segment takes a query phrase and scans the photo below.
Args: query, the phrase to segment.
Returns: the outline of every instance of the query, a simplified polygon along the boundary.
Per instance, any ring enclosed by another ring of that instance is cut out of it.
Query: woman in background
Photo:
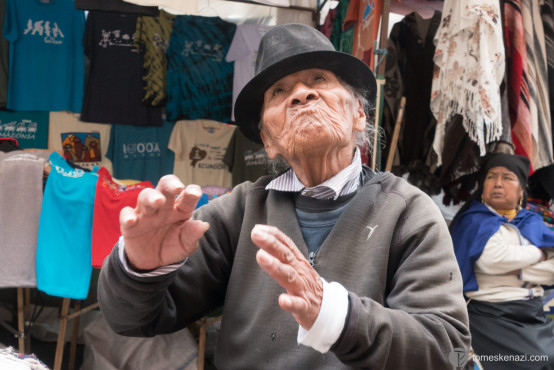
[[[544,314],[542,300],[545,286],[554,284],[554,234],[544,223],[540,216],[524,208],[529,160],[523,156],[500,153],[492,153],[483,167],[479,187],[457,214],[450,227],[456,255],[464,281],[464,293],[467,298],[473,349],[478,356],[489,355],[493,357],[480,359],[485,369],[554,369],[554,323]],[[531,357],[534,355],[547,355],[541,358]]]

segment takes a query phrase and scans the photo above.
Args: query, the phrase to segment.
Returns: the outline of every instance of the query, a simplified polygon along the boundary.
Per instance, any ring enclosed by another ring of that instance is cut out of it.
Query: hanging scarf
[[[500,12],[498,1],[490,0],[446,0],[444,6],[441,25],[435,37],[436,50],[434,57],[435,68],[431,96],[431,109],[437,120],[437,124],[433,147],[438,156],[438,166],[442,162],[441,157],[444,145],[445,123],[456,114],[463,115],[463,125],[470,139],[478,144],[481,156],[485,154],[487,144],[500,139],[502,132],[501,104],[499,87],[503,79],[505,64]]]
[[[490,237],[498,231],[501,225],[509,223],[517,227],[521,234],[534,245],[540,248],[547,247],[554,247],[554,234],[544,223],[541,216],[526,209],[520,210],[515,218],[511,222],[505,217],[500,216],[492,211],[481,202],[474,201],[465,213],[462,214],[456,223],[451,233],[456,257],[462,274],[464,286],[463,291],[474,291],[478,290],[478,286],[474,271],[474,265],[481,255]]]
[[[525,37],[527,56],[527,65],[529,96],[530,96],[529,106],[531,115],[531,120],[533,151],[531,156],[528,156],[531,160],[533,170],[546,166],[554,162],[552,139],[552,126],[550,114],[550,105],[548,91],[548,82],[545,37],[539,6],[537,0],[521,0],[521,7]]]

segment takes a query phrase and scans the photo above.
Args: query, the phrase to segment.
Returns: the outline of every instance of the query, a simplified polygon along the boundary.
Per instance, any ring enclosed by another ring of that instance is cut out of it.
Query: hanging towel
[[[434,58],[435,68],[431,96],[431,109],[437,120],[437,125],[433,147],[438,156],[438,166],[442,163],[441,156],[444,144],[445,122],[457,113],[463,116],[463,125],[470,138],[478,144],[481,157],[486,151],[485,144],[499,139],[502,133],[500,94],[499,87],[504,74],[505,64],[499,3],[492,0],[446,0],[444,6],[441,23],[434,40],[436,47]]]

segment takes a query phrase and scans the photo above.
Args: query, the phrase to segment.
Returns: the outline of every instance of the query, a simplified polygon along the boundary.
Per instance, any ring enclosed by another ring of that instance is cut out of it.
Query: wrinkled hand
[[[198,241],[209,227],[208,223],[198,220],[190,220],[192,213],[202,194],[200,186],[190,185],[185,187],[175,175],[168,175],[161,178],[155,189],[144,189],[138,196],[136,208],[126,207],[120,212],[120,229],[125,241],[125,251],[129,261],[134,268],[141,270],[148,270],[182,261],[196,250],[198,246]]]
[[[287,291],[279,296],[279,304],[282,309],[291,313],[295,319],[304,329],[309,330],[319,314],[323,296],[323,284],[319,275],[313,268],[288,236],[275,227],[264,225],[256,225],[251,232],[252,241],[260,248],[257,253],[256,258],[259,265],[263,269]]]

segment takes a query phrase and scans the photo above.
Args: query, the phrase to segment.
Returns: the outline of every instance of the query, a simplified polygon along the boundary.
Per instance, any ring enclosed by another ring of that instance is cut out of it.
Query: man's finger
[[[182,245],[186,246],[190,246],[195,245],[204,234],[209,228],[209,223],[203,221],[197,220],[188,220],[181,229],[180,234],[180,240]]]
[[[300,314],[308,311],[306,302],[304,299],[288,294],[284,293],[279,296],[279,304],[282,309],[288,312],[293,313]]]
[[[185,188],[185,186],[176,175],[166,175],[161,178],[156,186],[156,190],[160,191],[165,196],[169,199],[175,199]]]
[[[283,263],[278,259],[261,248],[256,255],[256,259],[261,268],[265,270],[268,275],[278,282],[283,288],[297,291],[299,282],[298,278],[298,274],[294,268],[287,264]]]
[[[262,248],[285,263],[293,263],[295,259],[298,260],[304,258],[302,254],[298,249],[292,240],[277,228],[272,226],[264,225],[255,225],[251,233],[251,237],[253,241],[258,247]]]
[[[177,209],[183,212],[191,214],[195,208],[202,195],[202,191],[199,185],[190,184],[186,187],[177,197],[175,201]]]
[[[136,213],[148,215],[149,214],[153,214],[165,204],[166,200],[165,196],[157,190],[149,188],[146,188],[139,193],[137,200]]]
[[[121,231],[123,234],[123,230],[125,230],[131,228],[135,225],[137,221],[137,217],[134,209],[128,206],[123,208],[120,212],[119,219]]]

